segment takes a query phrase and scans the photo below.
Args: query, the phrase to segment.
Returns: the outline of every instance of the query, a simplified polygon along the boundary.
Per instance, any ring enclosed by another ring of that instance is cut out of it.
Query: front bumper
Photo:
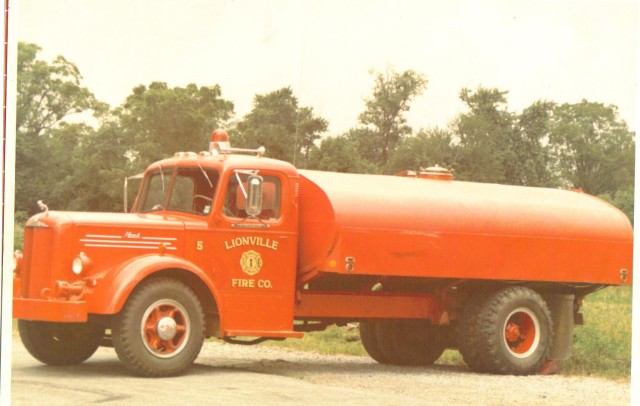
[[[17,319],[37,320],[41,321],[60,322],[86,322],[88,319],[88,306],[86,301],[51,300],[43,299],[35,299],[13,298],[13,317]]]

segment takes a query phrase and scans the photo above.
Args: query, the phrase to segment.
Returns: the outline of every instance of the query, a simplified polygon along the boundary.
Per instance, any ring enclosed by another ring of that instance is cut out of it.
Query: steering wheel
[[[213,200],[213,199],[207,196],[198,194],[193,195],[193,197],[194,202],[197,198],[203,199],[209,202],[212,202]]]
[[[154,205],[151,209],[151,211],[155,211],[164,210],[164,206],[163,208],[162,204],[158,204]]]

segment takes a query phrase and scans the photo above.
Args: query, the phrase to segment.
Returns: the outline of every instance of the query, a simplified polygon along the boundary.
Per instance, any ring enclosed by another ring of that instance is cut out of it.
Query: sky
[[[18,24],[18,40],[36,43],[44,49],[39,56],[47,61],[60,54],[78,66],[85,85],[100,99],[114,107],[122,104],[135,86],[161,80],[174,87],[194,83],[200,86],[220,84],[223,98],[233,101],[237,120],[250,112],[254,96],[290,86],[302,104],[329,121],[329,134],[339,134],[355,126],[359,115],[364,109],[364,100],[372,94],[375,75],[392,68],[399,73],[409,68],[427,76],[427,90],[414,100],[407,119],[414,129],[446,126],[465,108],[457,96],[462,88],[493,87],[507,91],[509,111],[519,112],[540,98],[568,104],[585,100],[617,105],[621,116],[632,130],[636,128],[638,5],[633,1],[440,1],[307,1],[91,0],[21,0],[13,10],[13,22]]]

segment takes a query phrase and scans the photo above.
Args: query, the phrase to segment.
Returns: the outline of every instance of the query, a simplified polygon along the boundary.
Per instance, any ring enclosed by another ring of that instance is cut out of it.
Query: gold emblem
[[[251,276],[256,275],[261,269],[263,263],[260,255],[257,251],[250,250],[243,253],[240,260],[242,271]]]

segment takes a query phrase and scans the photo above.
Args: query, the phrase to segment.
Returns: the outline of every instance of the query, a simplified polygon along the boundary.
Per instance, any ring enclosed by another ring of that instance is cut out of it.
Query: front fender
[[[100,314],[114,314],[119,312],[136,286],[144,279],[157,272],[169,269],[180,269],[191,273],[198,277],[208,288],[211,292],[215,300],[219,305],[219,295],[208,275],[199,267],[192,263],[181,258],[164,254],[166,255],[148,255],[136,258],[128,262],[123,266],[109,270],[95,279],[96,284],[93,289],[92,298],[88,299],[89,305],[89,313]]]

